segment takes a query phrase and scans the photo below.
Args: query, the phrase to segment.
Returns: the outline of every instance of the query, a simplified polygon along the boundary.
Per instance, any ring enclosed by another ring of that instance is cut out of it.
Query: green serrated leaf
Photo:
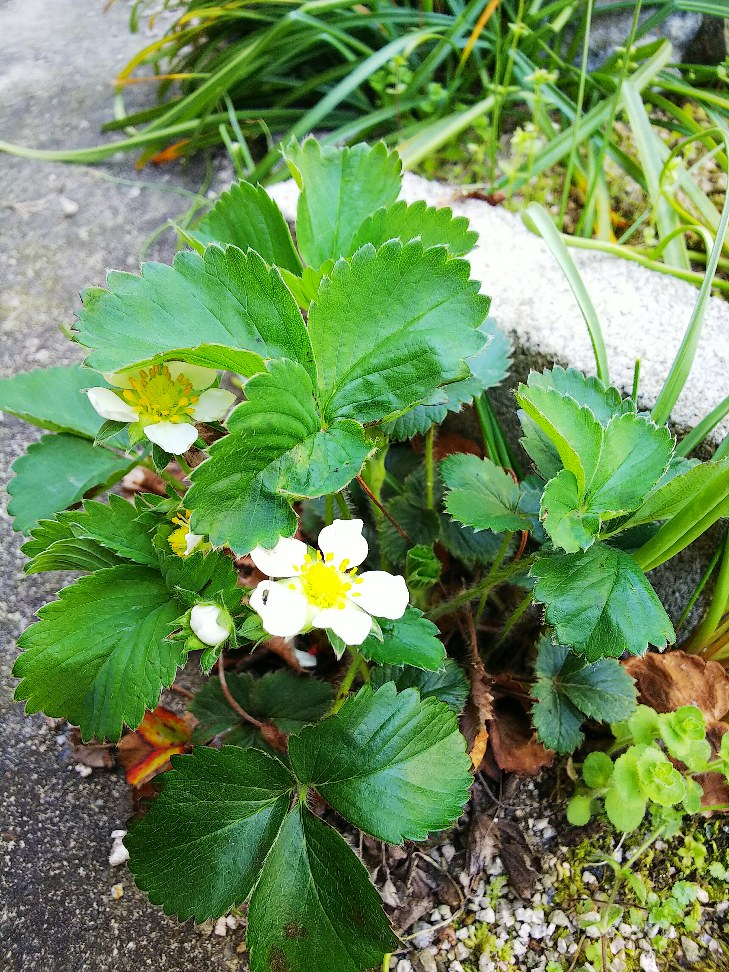
[[[94,439],[105,422],[93,408],[84,392],[91,386],[109,387],[107,383],[100,374],[80,365],[71,365],[37,369],[0,380],[0,410],[49,431],[77,434],[85,438]]]
[[[543,388],[553,388],[561,394],[570,396],[581,406],[587,406],[601,425],[606,426],[613,416],[636,411],[636,405],[632,398],[623,399],[618,389],[611,386],[607,386],[596,376],[585,376],[579,369],[556,366],[542,372],[531,371],[527,381],[528,387]]]
[[[630,413],[612,418],[605,429],[601,455],[593,476],[589,483],[585,502],[588,510],[610,518],[636,509],[643,499],[662,477],[672,456],[673,440],[667,428],[659,428],[647,419]]]
[[[409,606],[402,617],[397,620],[379,619],[383,639],[379,639],[371,633],[358,648],[364,656],[379,663],[392,664],[404,664],[433,671],[439,671],[446,658],[445,648],[438,636],[439,631],[436,625],[424,617],[423,613],[416,608]]]
[[[192,512],[191,526],[194,532],[207,535],[215,546],[228,546],[238,554],[247,553],[257,545],[273,547],[280,537],[294,535],[297,519],[291,505],[295,497],[322,495],[340,490],[358,473],[369,452],[362,427],[354,421],[336,419],[325,429],[313,396],[312,384],[303,366],[291,361],[270,362],[268,371],[250,380],[246,387],[247,401],[238,406],[228,420],[230,434],[210,447],[210,458],[195,469],[185,503]]]
[[[478,283],[469,279],[470,265],[464,260],[449,258],[441,247],[425,251],[419,241],[402,244],[393,240],[376,251],[371,245],[361,249],[349,261],[339,260],[329,277],[322,280],[317,300],[312,304],[309,316],[309,331],[317,364],[318,394],[325,419],[347,417],[369,423],[403,411],[431,395],[440,385],[469,376],[466,359],[479,352],[486,340],[478,330],[488,313],[489,299],[478,294]]]
[[[328,260],[317,269],[310,267],[305,267],[299,276],[282,269],[282,278],[293,294],[300,308],[308,312],[309,306],[316,297],[323,277],[330,275],[335,263],[335,260]]]
[[[587,486],[591,481],[601,454],[604,433],[602,427],[589,409],[581,406],[571,397],[561,395],[556,389],[549,387],[544,388],[532,387],[521,384],[516,393],[518,402],[530,418],[548,438],[558,454],[563,466],[573,474],[578,484],[578,496],[581,500]],[[527,440],[525,448],[532,444]]]
[[[536,700],[532,708],[532,720],[540,741],[548,748],[562,754],[572,753],[584,740],[584,733],[580,730],[585,717],[558,691],[552,679],[539,678],[530,692]]]
[[[286,816],[295,780],[281,762],[257,750],[230,746],[217,750],[199,746],[192,754],[172,757],[173,770],[162,776],[162,791],[145,816],[132,827],[125,841],[130,853],[129,866],[139,887],[147,893],[151,901],[182,920],[192,917],[198,922],[224,914],[247,899],[261,872],[266,857]]]
[[[432,831],[443,829],[459,816],[467,800],[471,781],[470,764],[454,713],[448,706],[431,698],[421,701],[417,691],[411,688],[398,693],[393,683],[387,683],[375,692],[366,685],[356,696],[348,698],[336,714],[290,738],[289,753],[297,778],[314,785],[331,806],[357,827],[380,839],[399,844],[406,839],[423,840]]]
[[[442,568],[441,562],[434,550],[432,545],[415,545],[408,550],[406,557],[406,569],[405,576],[408,589],[413,592],[422,594],[430,590],[440,579]]]
[[[369,243],[377,248],[389,240],[398,239],[405,243],[419,238],[425,248],[440,245],[446,246],[452,256],[464,256],[472,250],[478,241],[478,233],[469,230],[468,218],[462,216],[454,217],[451,209],[445,207],[439,208],[428,206],[425,201],[419,200],[409,205],[402,199],[388,207],[384,207],[369,215],[360,226],[348,251],[342,255],[349,256],[362,246]]]
[[[161,568],[164,579],[172,593],[184,604],[189,607],[202,600],[214,601],[233,613],[240,607],[242,592],[238,585],[238,574],[231,558],[222,551],[212,550],[205,552],[195,552],[184,558],[171,553],[168,545],[165,550],[164,542],[158,545],[162,547]]]
[[[315,969],[319,972],[359,972],[380,964],[384,953],[393,951],[400,945],[384,914],[378,894],[371,883],[366,869],[340,835],[300,805],[288,814],[264,865],[249,906],[247,940],[251,955],[251,972],[284,972],[301,969]]]
[[[151,456],[155,469],[159,472],[163,472],[175,458],[172,454],[167,452],[158,445],[153,443]]]
[[[232,695],[244,710],[260,720],[271,721],[283,732],[297,732],[305,725],[318,721],[330,710],[334,695],[331,684],[282,670],[266,673],[258,679],[249,673],[229,674],[226,680]],[[240,724],[240,718],[227,702],[218,681],[213,680],[206,683],[190,703],[189,710],[199,722],[193,733],[193,743],[207,742],[216,736],[227,732]]]
[[[119,740],[124,724],[134,729],[139,725],[146,710],[155,708],[162,688],[170,685],[185,657],[181,648],[167,639],[170,623],[180,614],[181,606],[172,599],[159,573],[143,566],[125,565],[101,570],[60,591],[59,599],[39,609],[38,620],[21,635],[18,644],[23,650],[12,672],[20,679],[15,698],[26,701],[26,712],[44,711],[50,717],[62,717],[80,727],[83,738]]]
[[[267,263],[297,274],[301,273],[302,265],[297,253],[287,224],[279,208],[263,187],[244,182],[235,183],[220,195],[212,209],[194,229],[193,234],[196,239],[207,245],[211,243],[232,244],[244,251],[251,249],[257,252]]]
[[[441,423],[449,412],[456,413],[469,404],[484,391],[501,383],[508,373],[511,363],[511,342],[505,333],[490,316],[476,329],[487,339],[483,349],[465,361],[471,372],[468,377],[443,386],[426,401],[416,406],[397,418],[394,422],[384,424],[383,429],[391,440],[404,441],[418,434],[424,434],[432,425]]]
[[[559,642],[586,656],[590,662],[606,656],[618,657],[625,651],[642,655],[649,643],[661,649],[676,639],[672,624],[646,577],[629,554],[597,542],[587,551],[577,554],[557,553],[538,557],[529,573],[536,578],[535,598],[545,604],[547,621],[554,626]]]
[[[379,665],[372,669],[370,675],[370,683],[373,689],[378,689],[387,682],[394,682],[399,692],[412,687],[419,691],[421,699],[434,698],[446,704],[457,713],[461,712],[470,692],[470,684],[464,671],[453,659],[447,658],[439,671],[433,672],[406,665]]]
[[[306,263],[317,268],[330,258],[336,259],[350,252],[353,238],[363,221],[379,208],[393,204],[399,195],[401,180],[401,162],[397,152],[388,150],[382,141],[370,146],[363,144],[343,148],[323,146],[314,139],[307,139],[300,145],[293,141],[286,146],[284,157],[301,190],[298,203],[296,231],[298,245]]]
[[[531,525],[529,519],[518,511],[520,495],[518,486],[505,470],[497,466],[489,458],[481,459],[473,455],[457,454],[448,457],[441,463],[441,474],[447,490],[445,505],[448,513],[460,522],[477,530],[489,529],[496,533],[528,529]]]
[[[558,681],[559,690],[584,714],[595,720],[610,723],[616,723],[628,719],[636,709],[636,690],[633,680],[624,668],[613,658],[602,658],[595,662],[586,664],[573,656],[567,659],[559,674]]]
[[[26,453],[18,458],[12,466],[14,476],[6,488],[11,497],[7,510],[14,519],[13,528],[21,532],[28,532],[41,520],[46,519],[80,501],[88,491],[98,487],[109,488],[126,474],[137,460],[121,456],[103,447],[96,447],[87,439],[61,433],[43,435],[39,441],[28,446]]]
[[[72,537],[55,542],[25,565],[24,572],[30,574],[52,571],[69,570],[90,573],[97,570],[123,563],[121,558],[93,541],[82,540]]]
[[[263,370],[264,359],[287,357],[299,362],[313,375],[311,348],[300,311],[276,268],[268,266],[255,251],[246,253],[235,247],[208,246],[203,257],[194,252],[179,252],[172,267],[156,263],[144,263],[141,276],[115,271],[108,274],[107,289],[93,288],[82,293],[83,307],[77,323],[78,341],[90,350],[87,362],[102,371],[115,371],[147,363],[164,356],[208,367],[227,369],[249,377]]]
[[[78,538],[92,540],[123,558],[139,564],[155,567],[159,567],[159,559],[154,545],[152,533],[139,521],[140,511],[134,504],[116,495],[110,495],[108,504],[88,501],[84,505],[83,509],[78,511],[71,522],[72,533]]]
[[[540,516],[545,530],[555,545],[570,553],[588,549],[595,541],[599,533],[601,522],[599,515],[581,510],[578,492],[578,484],[573,473],[563,468],[556,476],[547,483],[542,495],[540,510]]]
[[[127,431],[127,424],[123,422],[111,421],[105,421],[98,430],[94,438],[94,445],[102,445],[108,443],[113,444],[119,435]],[[124,441],[122,437],[121,441],[122,445]]]

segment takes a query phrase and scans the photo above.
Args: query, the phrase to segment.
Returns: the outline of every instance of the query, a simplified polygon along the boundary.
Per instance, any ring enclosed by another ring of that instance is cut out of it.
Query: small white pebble
[[[214,935],[221,937],[225,937],[227,933],[227,927],[225,915],[217,919],[214,929]]]
[[[557,942],[557,951],[562,955],[566,954],[567,950],[567,942],[565,938],[560,938]]]
[[[526,943],[519,940],[515,940],[512,944],[512,950],[514,955],[520,957],[526,954],[528,947]]]
[[[84,764],[79,763],[74,766],[75,771],[84,779],[92,774],[92,768]]]
[[[468,927],[464,927],[457,930],[455,934],[458,940],[463,941],[469,937],[470,933],[470,929]]]
[[[582,874],[582,880],[585,885],[597,885],[598,881],[595,875],[591,872],[586,870]]]
[[[707,904],[709,901],[709,896],[707,891],[703,888],[699,887],[697,890],[696,897],[698,901],[702,904]]]
[[[397,963],[396,972],[412,972],[412,966],[409,960],[405,959],[402,959]]]
[[[452,917],[452,909],[447,905],[441,905],[439,909],[441,917],[445,920],[450,920]]]
[[[113,842],[108,861],[113,868],[126,862],[129,858],[129,853],[122,842],[123,838],[126,834],[126,830],[116,830],[112,832]]]
[[[418,956],[419,962],[425,972],[438,972],[436,963],[434,958],[428,950],[421,950]]]
[[[496,967],[494,962],[491,960],[487,954],[482,954],[479,961],[479,972],[495,972]]]
[[[238,920],[233,914],[228,914],[225,919],[227,927],[234,931],[238,926]]]
[[[465,960],[470,956],[470,951],[466,945],[462,942],[457,942],[455,949],[455,955],[458,960]]]
[[[64,216],[69,217],[75,216],[79,210],[79,204],[73,200],[72,200],[62,195],[59,198],[59,203]]]
[[[560,927],[570,927],[572,923],[564,911],[557,909],[550,915],[551,922]]]
[[[464,972],[463,966],[460,961],[453,961],[449,967],[449,972]]]
[[[643,972],[659,972],[655,956],[652,952],[641,954],[639,963]]]
[[[119,883],[112,886],[111,891],[111,895],[114,900],[119,900],[123,897],[124,889],[122,884]]]
[[[441,848],[441,852],[443,857],[447,863],[450,863],[453,859],[456,853],[455,848],[452,844],[446,844]]]
[[[441,915],[439,909],[435,909],[431,914],[429,920],[433,924],[438,923],[441,919]]]
[[[489,906],[486,908],[477,912],[475,917],[480,921],[490,924],[495,922],[496,916],[493,908]]]

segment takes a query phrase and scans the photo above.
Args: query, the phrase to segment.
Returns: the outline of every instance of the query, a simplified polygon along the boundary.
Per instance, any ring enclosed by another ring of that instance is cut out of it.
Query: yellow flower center
[[[321,609],[337,608],[344,609],[346,602],[346,596],[360,579],[353,576],[357,568],[349,573],[345,573],[349,561],[343,560],[339,567],[333,565],[333,554],[327,554],[326,561],[322,559],[321,553],[317,552],[316,559],[307,554],[304,565],[299,569],[299,574],[305,596],[310,603]]]
[[[166,364],[159,364],[140,372],[129,380],[130,387],[123,390],[122,395],[125,401],[139,413],[140,420],[151,423],[166,421],[174,423],[188,422],[192,419],[194,405],[200,400],[191,383],[181,372],[175,379]]]
[[[169,546],[176,555],[184,559],[188,556],[187,547],[187,539],[191,532],[189,523],[191,511],[187,510],[179,513],[172,518],[172,523],[176,524],[176,528],[171,534],[168,539]],[[210,546],[207,541],[202,541],[196,545],[195,550],[199,552],[205,552]]]

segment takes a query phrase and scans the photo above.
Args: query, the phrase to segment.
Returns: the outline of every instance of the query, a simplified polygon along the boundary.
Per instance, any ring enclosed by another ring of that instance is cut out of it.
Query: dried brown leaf
[[[729,713],[729,676],[721,664],[675,649],[665,654],[650,653],[638,658],[632,658],[625,663],[625,669],[635,680],[639,695],[639,701],[662,713],[674,711],[683,705],[694,704],[700,708],[709,724],[722,719]]]

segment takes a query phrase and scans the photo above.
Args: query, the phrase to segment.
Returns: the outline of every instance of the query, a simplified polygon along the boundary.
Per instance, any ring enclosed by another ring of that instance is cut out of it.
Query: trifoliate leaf
[[[76,434],[93,440],[104,423],[103,418],[93,409],[84,391],[93,386],[109,387],[107,383],[100,374],[80,365],[71,365],[31,370],[0,381],[0,411],[18,417],[24,421],[50,431]]]
[[[468,218],[461,216],[455,217],[448,207],[437,208],[428,206],[425,201],[419,200],[409,205],[402,199],[390,206],[376,211],[361,224],[347,253],[347,257],[368,242],[377,248],[389,240],[396,239],[406,242],[419,238],[425,248],[445,244],[452,256],[466,256],[478,242],[478,233],[469,230]]]
[[[339,834],[300,805],[288,814],[266,859],[249,906],[247,939],[251,960],[251,972],[287,972],[291,970],[315,969],[319,972],[360,972],[380,964],[384,953],[393,951],[400,945],[384,914],[378,894],[371,883],[366,869]]]
[[[446,458],[441,465],[441,474],[447,490],[445,505],[448,513],[460,522],[477,530],[489,529],[496,533],[529,529],[531,524],[527,517],[518,512],[520,495],[518,486],[505,470],[497,466],[489,459],[480,459],[474,455],[456,454]]]
[[[625,651],[642,655],[649,643],[661,649],[675,640],[673,627],[660,601],[643,573],[629,554],[597,542],[588,550],[578,554],[556,553],[538,557],[529,573],[538,579],[535,589],[535,598],[545,604],[547,621],[555,627],[558,641],[593,661],[606,656],[618,657]]]
[[[204,244],[217,243],[223,245],[232,244],[244,251],[255,250],[268,264],[300,275],[302,267],[287,224],[279,208],[263,187],[242,181],[232,185],[229,190],[222,193],[211,210],[194,229],[193,236]]]
[[[102,371],[117,371],[165,356],[208,367],[227,369],[246,376],[262,371],[264,359],[286,357],[301,363],[313,375],[310,343],[299,309],[276,268],[269,267],[257,253],[240,251],[237,247],[208,246],[203,257],[194,252],[179,252],[172,267],[156,263],[143,264],[141,276],[115,271],[108,274],[107,289],[93,288],[82,293],[83,307],[77,323],[78,341],[91,351],[86,362]]]
[[[329,683],[280,670],[266,673],[258,679],[249,673],[227,675],[226,681],[232,695],[245,711],[263,721],[271,721],[283,732],[297,732],[305,725],[318,721],[330,710],[333,700],[333,690]],[[230,707],[217,680],[207,682],[190,703],[189,710],[199,722],[193,733],[193,743],[207,742],[217,735],[226,733],[240,724],[240,716]]]
[[[228,546],[238,554],[248,553],[257,544],[272,548],[281,536],[291,536],[295,531],[297,519],[291,505],[295,497],[322,495],[340,490],[358,473],[369,452],[362,427],[350,419],[334,420],[326,429],[315,403],[311,381],[302,365],[284,360],[270,363],[268,371],[250,380],[246,387],[247,401],[238,406],[228,420],[230,434],[210,447],[210,458],[195,469],[185,503],[192,512],[191,525],[194,532],[207,535],[215,546]]]
[[[318,395],[325,420],[348,417],[364,423],[380,420],[423,401],[442,385],[469,376],[466,360],[480,351],[486,340],[478,330],[488,313],[489,299],[478,294],[478,283],[469,279],[470,265],[464,260],[449,258],[441,247],[424,251],[419,240],[404,245],[393,240],[376,251],[371,245],[361,249],[349,261],[339,260],[329,278],[323,278],[317,299],[310,308],[309,331],[317,365]]]
[[[221,915],[247,899],[261,872],[266,857],[285,818],[295,781],[281,762],[257,750],[229,746],[219,750],[199,746],[192,754],[172,757],[173,770],[162,776],[162,791],[143,818],[133,826],[125,841],[130,853],[129,866],[139,887],[164,911],[183,920],[193,916],[197,923]]]
[[[146,710],[155,708],[162,688],[170,685],[185,657],[181,648],[167,638],[170,623],[182,612],[180,603],[172,599],[159,573],[144,566],[128,565],[105,569],[84,577],[60,592],[59,599],[39,609],[39,621],[24,631],[18,643],[23,650],[12,672],[22,680],[16,691],[16,699],[27,701],[26,712],[44,711],[50,717],[62,717],[80,727],[83,738],[118,740],[125,724],[134,730],[141,721]]]
[[[122,457],[103,447],[95,447],[88,439],[66,434],[45,434],[39,441],[28,446],[26,453],[18,458],[12,466],[14,476],[6,488],[11,497],[7,510],[14,519],[13,528],[18,531],[29,532],[41,519],[46,519],[80,501],[88,491],[98,487],[109,488],[126,474],[136,463],[136,458]]]
[[[284,153],[287,164],[300,188],[296,227],[297,242],[306,263],[317,268],[330,258],[336,259],[350,253],[352,241],[363,221],[380,208],[394,203],[400,191],[401,179],[401,162],[397,152],[388,150],[381,141],[370,147],[364,144],[341,148],[324,146],[313,139],[307,139],[300,145],[295,142],[288,143]]]
[[[582,511],[578,493],[578,483],[573,473],[563,468],[557,475],[546,484],[541,501],[540,515],[545,529],[554,544],[569,553],[587,549],[593,544],[599,533],[601,522],[599,515]]]
[[[460,713],[468,697],[470,690],[470,684],[464,671],[453,659],[447,658],[439,671],[432,672],[406,665],[378,665],[371,670],[371,685],[375,690],[389,681],[394,682],[398,691],[402,691],[408,688],[415,688],[419,691],[421,699],[434,698],[449,705],[456,713]]]
[[[295,773],[300,780],[313,784],[331,806],[357,827],[380,839],[399,844],[406,839],[423,839],[432,831],[443,829],[459,816],[467,799],[471,780],[469,770],[470,762],[453,712],[449,707],[431,698],[421,701],[417,691],[411,688],[398,693],[393,683],[387,683],[374,693],[367,685],[355,696],[347,699],[336,714],[290,738],[289,753]]]
[[[588,407],[580,407],[574,399],[562,395],[554,388],[531,387],[521,384],[517,391],[517,400],[526,413],[547,437],[556,450],[564,467],[574,475],[578,485],[578,497],[581,499],[594,474],[601,454],[604,431]],[[526,450],[531,444],[528,438],[523,444]],[[532,457],[539,466],[540,458]]]
[[[611,386],[607,386],[596,376],[587,377],[579,369],[556,366],[542,372],[531,371],[526,382],[530,388],[553,388],[563,395],[567,395],[576,401],[579,406],[587,406],[601,425],[606,426],[613,416],[636,411],[636,404],[632,398],[623,399],[618,389]]]
[[[359,648],[365,657],[381,663],[390,664],[404,664],[437,672],[442,666],[446,657],[445,649],[438,636],[439,632],[436,625],[423,616],[422,612],[413,607],[408,607],[402,617],[396,620],[378,619],[382,634],[382,641],[371,633]]]

